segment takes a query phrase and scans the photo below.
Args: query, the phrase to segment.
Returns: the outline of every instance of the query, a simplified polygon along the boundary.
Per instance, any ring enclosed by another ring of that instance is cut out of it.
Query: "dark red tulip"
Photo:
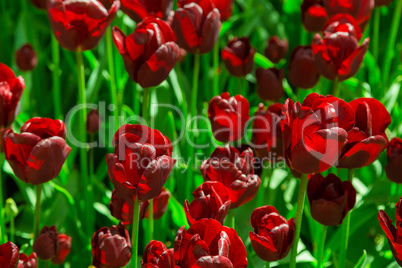
[[[239,237],[234,229],[226,227],[214,219],[201,219],[194,224],[186,231],[184,227],[180,228],[176,235],[174,246],[176,263],[179,267],[221,267],[246,268],[248,263],[246,255],[247,255],[245,247],[240,237]],[[210,264],[214,263],[214,266],[206,265]]]
[[[358,71],[368,48],[369,38],[365,39],[359,47],[358,35],[357,37],[355,32],[360,32],[350,23],[346,24],[340,24],[346,26],[342,28],[331,25],[324,30],[324,36],[322,37],[318,34],[315,35],[313,39],[312,47],[315,60],[317,66],[322,75],[328,79],[342,81],[354,76]],[[345,14],[339,14],[340,18]],[[334,22],[336,26],[338,22]],[[347,32],[346,29],[350,29]]]
[[[356,201],[356,191],[350,181],[341,181],[341,179],[334,174],[328,174],[325,178],[320,174],[314,174],[309,180],[307,191],[308,200],[309,200],[311,216],[318,222],[323,225],[329,226],[340,225],[347,214],[354,206]]]
[[[43,260],[49,260],[53,258],[56,254],[58,250],[59,242],[59,234],[56,227],[54,226],[49,227],[45,226],[44,226],[35,241],[33,245],[33,250],[37,255],[37,257]]]
[[[112,190],[112,196],[109,204],[109,208],[112,216],[120,220],[123,225],[127,225],[132,223],[133,217],[133,210],[134,208],[133,203],[131,203],[127,201],[120,197],[119,196],[116,192],[116,190]],[[140,203],[140,207],[139,220],[142,220],[145,216],[149,203],[149,201],[145,201]],[[138,200],[133,201],[138,203]]]
[[[171,195],[170,192],[163,187],[159,194],[154,198],[153,199],[153,217],[155,220],[159,219],[163,216],[166,211],[168,207],[169,201]],[[145,217],[149,219],[149,208],[148,206],[146,212]]]
[[[210,219],[214,219],[218,221],[222,224],[224,224],[226,216],[231,204],[228,191],[225,186],[221,182],[215,181],[207,181],[202,184],[193,192],[194,200],[189,204],[187,199],[185,202],[184,208],[187,218],[188,223],[192,225],[201,219],[205,218]]]
[[[31,71],[36,68],[36,67],[38,63],[38,59],[37,54],[33,47],[29,44],[26,44],[22,46],[15,52],[16,63],[19,69],[23,71]]]
[[[87,115],[86,125],[86,129],[88,133],[92,134],[96,134],[99,131],[101,123],[99,113],[97,109],[92,109]]]
[[[222,58],[224,62],[227,69],[231,75],[238,77],[243,77],[252,72],[254,65],[254,55],[256,51],[251,46],[249,39],[245,37],[241,38],[234,37],[234,38],[230,40],[226,47],[222,50]]]
[[[385,167],[385,171],[388,179],[389,179],[394,182],[398,183],[402,183],[402,175],[401,177],[402,171],[402,139],[397,137],[392,139],[388,146],[387,151],[388,162],[386,166]]]
[[[64,123],[60,120],[54,120],[47,118],[36,117],[29,120],[21,127],[20,134],[15,133],[10,129],[4,134],[3,139],[5,154],[7,160],[13,170],[15,175],[22,181],[36,185],[41,184],[53,179],[58,176],[65,161],[71,150],[65,141],[66,131]]]
[[[104,227],[98,230],[92,237],[91,242],[92,256],[93,258],[92,263],[95,267],[100,268],[118,268],[123,267],[130,261],[131,257],[131,244],[129,234],[127,230],[123,227],[114,225],[110,228]]]
[[[382,103],[375,99],[371,98],[361,98],[353,100],[349,103],[353,110],[355,115],[355,125],[353,129],[349,130],[346,144],[339,159],[337,167],[353,169],[357,168],[361,168],[371,164],[376,160],[388,144],[388,140],[385,131],[391,122],[391,118],[390,115]]]
[[[59,234],[59,239],[58,246],[56,254],[51,260],[52,263],[56,265],[58,265],[63,264],[66,258],[69,254],[71,249],[71,237],[66,235],[67,234]]]
[[[297,46],[292,52],[290,58],[288,78],[290,83],[291,84],[296,87],[304,89],[309,89],[315,86],[319,80],[320,76],[320,73],[316,65],[311,46]]]
[[[283,82],[282,82],[285,75],[284,69],[271,68],[267,69],[259,68],[256,70],[257,86],[257,93],[259,97],[263,100],[267,100],[274,101],[278,100],[282,97],[284,93]]]
[[[243,137],[245,125],[250,118],[249,114],[250,110],[249,104],[247,99],[240,95],[238,95],[230,98],[230,94],[227,92],[223,92],[220,96],[216,96],[210,100],[208,108],[208,116],[211,123],[212,131],[215,138],[217,140],[224,143],[238,141]]]
[[[13,243],[12,242],[8,242],[1,245],[0,246],[0,266],[6,268],[16,268],[18,264],[19,256],[19,250],[17,246]]]
[[[219,10],[220,16],[220,18],[222,22],[226,21],[232,16],[234,5],[234,0],[212,0],[213,3],[215,7]]]
[[[273,206],[264,206],[255,209],[251,216],[251,224],[254,230],[255,231],[249,233],[251,244],[258,257],[269,262],[276,261],[285,257],[289,252],[293,243],[295,232],[295,222],[293,218],[288,221],[282,216],[278,212]]]
[[[180,57],[180,50],[177,44],[175,43],[176,37],[168,23],[156,18],[148,17],[136,26],[135,32],[127,36],[116,26],[112,29],[114,42],[123,59],[127,71],[131,79],[145,88],[153,87],[158,85],[166,79]]]
[[[276,63],[285,58],[288,52],[288,41],[285,39],[281,39],[277,36],[271,36],[268,41],[267,43],[267,47],[265,51],[266,56],[271,62]]]
[[[252,146],[256,156],[262,159],[266,160],[271,161],[276,158],[283,156],[282,134],[281,127],[281,116],[283,105],[278,103],[273,104],[265,109],[265,105],[261,103],[258,108],[254,115],[253,127],[252,130]]]
[[[211,155],[210,158],[202,162],[201,167],[201,173],[205,181],[218,181],[225,185],[228,191],[231,204],[230,209],[239,207],[253,199],[259,189],[261,182],[260,178],[254,174],[253,164],[254,160],[254,156],[251,148],[247,149],[240,154],[238,150],[232,146],[227,145],[224,147],[217,147]]]
[[[340,13],[345,13],[353,16],[362,29],[364,29],[370,19],[374,6],[374,0],[357,0],[353,1],[347,0],[322,0],[325,6],[330,17]]]
[[[4,129],[10,126],[13,122],[15,118],[18,113],[19,101],[23,92],[25,85],[23,78],[20,76],[16,77],[13,71],[7,66],[1,63],[0,64],[0,130]]]
[[[402,202],[402,198],[395,204],[396,210],[396,227],[392,224],[392,220],[388,216],[382,209],[378,213],[378,219],[383,230],[387,238],[390,248],[397,263],[402,267],[402,239],[400,235],[402,226],[402,211],[401,206]]]
[[[126,14],[133,20],[138,23],[139,23],[143,20],[148,17],[155,17],[161,19],[166,19],[172,9],[173,5],[173,0],[120,0],[121,4],[121,10]]]
[[[347,14],[342,13],[333,16],[328,20],[321,31],[323,36],[331,35],[335,33],[338,34],[344,32],[346,36],[347,35],[351,35],[355,37],[359,40],[363,37],[362,36],[361,30],[358,24],[355,19],[351,16]]]
[[[328,19],[328,15],[325,7],[321,0],[304,0],[301,6],[302,22],[306,30],[311,33],[314,32],[318,32],[322,30],[325,24]]]
[[[197,53],[202,54],[206,53],[212,50],[218,38],[221,27],[220,15],[219,10],[215,8],[211,0],[181,0],[177,2],[179,7],[175,12],[172,22],[172,27],[177,36],[177,43],[188,52],[193,54]]]
[[[62,47],[71,51],[83,51],[90,50],[96,47],[116,15],[120,5],[120,1],[102,0],[72,1],[70,0],[48,0],[47,7],[49,20],[54,34]]]
[[[109,176],[115,188],[118,196],[131,203],[136,199],[143,202],[155,197],[159,194],[173,167],[176,161],[170,157],[172,148],[169,139],[162,135],[158,130],[154,130],[142,125],[131,125],[127,124],[119,128],[114,137],[113,144],[115,148],[115,153],[106,155]]]
[[[25,253],[21,253],[19,257],[19,260],[17,268],[37,268],[38,264],[37,256],[35,252],[32,252],[28,257]]]
[[[141,268],[174,268],[178,266],[175,266],[174,251],[173,249],[168,249],[163,242],[152,240],[145,248],[143,257],[141,263]]]
[[[30,2],[38,8],[41,9],[46,9],[47,5],[47,0],[30,0]]]
[[[375,7],[388,6],[394,1],[392,0],[375,0]]]
[[[306,174],[319,173],[327,170],[337,162],[347,138],[347,132],[353,128],[354,124],[354,114],[353,110],[349,104],[342,100],[332,96],[321,96],[316,93],[311,93],[305,99],[302,105],[298,102],[294,103],[289,98],[285,103],[283,113],[283,119],[281,123],[283,135],[284,152],[287,165],[298,172]]]

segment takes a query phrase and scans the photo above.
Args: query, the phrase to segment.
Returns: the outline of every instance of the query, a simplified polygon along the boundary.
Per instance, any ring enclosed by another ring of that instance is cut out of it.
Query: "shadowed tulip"
[[[161,19],[166,19],[172,9],[173,5],[173,0],[120,0],[121,4],[121,10],[126,14],[133,20],[138,23],[139,23],[143,20],[148,17],[155,17]]]
[[[131,224],[133,219],[133,210],[134,208],[133,203],[126,201],[122,198],[116,193],[116,189],[112,191],[112,196],[109,204],[109,208],[112,216],[121,221],[121,224],[126,225]],[[149,201],[145,201],[140,203],[140,207],[139,220],[142,220],[145,216],[149,203]],[[138,200],[133,201],[138,203]]]
[[[267,100],[274,101],[278,100],[284,95],[283,80],[285,73],[283,69],[271,68],[267,69],[259,68],[256,70],[257,88],[257,93],[259,97],[263,100]]]
[[[266,56],[271,62],[276,63],[285,58],[288,52],[288,41],[285,39],[281,39],[277,36],[273,36],[271,37],[270,37],[267,43],[267,47],[265,50],[265,54]]]
[[[38,63],[38,59],[37,54],[33,47],[29,44],[26,44],[22,46],[15,52],[16,63],[19,69],[23,71],[31,71],[35,69]]]
[[[63,264],[66,258],[69,254],[71,249],[71,242],[72,238],[71,237],[66,235],[67,234],[59,234],[58,246],[56,254],[51,260],[52,263],[56,265],[58,265]]]
[[[53,258],[56,254],[58,250],[59,242],[59,234],[55,226],[51,226],[51,227],[44,226],[35,241],[33,245],[33,250],[37,255],[37,257],[43,260],[49,260]]]
[[[315,86],[319,80],[320,76],[320,73],[316,65],[311,46],[297,46],[292,52],[290,58],[288,78],[290,83],[291,84],[296,87],[304,89],[309,89]]]
[[[302,21],[304,26],[307,31],[311,33],[314,32],[318,32],[322,30],[325,24],[328,19],[328,15],[323,3],[319,0],[304,0],[301,6]]]
[[[96,109],[92,109],[87,115],[86,124],[86,128],[87,132],[91,134],[95,134],[99,131],[101,123],[101,122],[98,110]]]
[[[252,72],[254,65],[254,59],[255,49],[252,49],[249,39],[245,37],[241,38],[234,37],[227,45],[222,52],[222,58],[229,73],[233,76],[239,77],[243,77]]]
[[[17,267],[19,258],[19,250],[17,246],[13,243],[12,242],[8,242],[1,245],[0,246],[0,266],[6,268],[13,268]]]
[[[402,183],[402,175],[401,177],[402,171],[402,139],[397,137],[392,139],[388,146],[387,151],[388,164],[385,167],[385,171],[388,179],[389,179],[394,182],[398,183]]]

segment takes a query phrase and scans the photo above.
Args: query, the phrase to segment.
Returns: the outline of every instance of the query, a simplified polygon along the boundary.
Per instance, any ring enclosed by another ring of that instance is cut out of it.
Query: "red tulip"
[[[126,201],[122,198],[116,193],[116,189],[112,191],[112,196],[109,204],[109,208],[112,216],[116,218],[121,221],[121,224],[126,225],[131,224],[133,219],[133,214],[134,204]],[[145,216],[145,214],[149,205],[149,201],[145,201],[140,203],[140,207],[139,220],[142,220]],[[138,202],[136,199],[134,202]]]
[[[189,204],[187,199],[185,202],[184,208],[187,218],[188,223],[191,225],[195,224],[198,220],[206,218],[209,219],[214,219],[218,221],[223,225],[227,214],[231,204],[228,191],[225,186],[221,183],[217,181],[207,181],[202,184],[193,192],[194,200]]]
[[[219,10],[220,16],[220,18],[222,22],[226,21],[232,16],[234,5],[234,0],[212,0],[213,3],[215,7]]]
[[[130,238],[128,232],[124,227],[114,225],[110,228],[104,227],[100,229],[92,236],[91,243],[92,255],[93,259],[92,263],[95,267],[100,268],[119,268],[124,266],[130,261],[131,257],[131,247]]]
[[[278,211],[272,206],[264,206],[255,209],[251,216],[251,224],[254,230],[255,231],[249,233],[251,244],[258,257],[269,262],[276,261],[285,257],[289,252],[292,246],[295,234],[295,222],[293,218],[288,221],[278,213]]]
[[[66,258],[69,254],[71,249],[71,237],[66,235],[67,234],[59,234],[59,241],[57,250],[56,254],[51,260],[52,263],[56,265],[58,265],[63,264]]]
[[[81,51],[90,50],[96,47],[102,37],[116,15],[120,5],[120,1],[102,0],[70,1],[72,0],[48,0],[47,8],[49,20],[54,34],[61,46],[70,51]]]
[[[23,78],[20,76],[16,77],[13,71],[7,66],[1,63],[0,64],[0,130],[9,127],[12,123],[18,113],[19,101],[23,92],[25,85]]]
[[[19,260],[17,268],[37,268],[38,264],[37,256],[35,252],[32,252],[28,257],[25,253],[21,253],[19,257]]]
[[[380,210],[378,214],[378,219],[384,232],[385,232],[390,248],[397,263],[402,267],[402,239],[400,235],[402,226],[402,209],[401,211],[402,197],[395,206],[396,208],[396,227],[392,224],[392,220],[388,216],[383,210]]]
[[[387,151],[388,162],[386,166],[385,167],[385,171],[388,179],[389,179],[394,182],[398,183],[402,183],[402,175],[401,177],[402,171],[402,139],[397,137],[392,139],[388,146]]]
[[[168,249],[163,242],[152,240],[145,248],[143,257],[141,263],[141,268],[174,268],[179,266],[175,266],[174,251],[173,249]]]
[[[220,14],[218,10],[214,6],[211,0],[180,0],[178,3],[179,8],[175,11],[172,23],[172,27],[177,36],[179,46],[183,48],[190,53],[196,53],[203,54],[212,50],[218,38],[221,27]]]
[[[351,35],[355,37],[359,40],[363,37],[362,36],[361,30],[358,24],[355,19],[351,16],[347,14],[341,13],[343,14],[338,14],[333,16],[327,21],[322,30],[322,34],[324,37],[329,35],[342,33],[342,32],[346,35]]]
[[[340,157],[337,167],[346,168],[360,168],[371,164],[376,160],[387,145],[388,141],[385,131],[391,122],[391,116],[381,102],[371,98],[360,98],[354,100],[349,103],[353,110],[355,115],[355,127],[348,132],[347,142]]]
[[[300,88],[304,89],[308,89],[314,87],[318,82],[320,77],[320,73],[316,65],[311,46],[297,46],[292,52],[290,58],[288,78],[290,83],[294,86]]]
[[[254,59],[255,49],[252,49],[249,39],[245,37],[241,38],[234,37],[222,51],[222,58],[224,62],[227,69],[231,75],[238,77],[243,77],[252,72],[254,65]]]
[[[71,150],[65,141],[66,131],[64,123],[60,120],[54,120],[47,118],[41,118],[37,117],[29,120],[21,127],[20,134],[15,133],[10,129],[4,134],[3,139],[5,154],[7,160],[13,170],[15,175],[22,181],[36,185],[41,184],[53,179],[58,176],[65,161]]]
[[[322,0],[325,6],[330,17],[340,13],[345,13],[353,16],[362,29],[364,29],[370,19],[374,6],[374,0],[357,0],[353,1],[347,0]]]
[[[88,133],[92,134],[96,134],[99,131],[101,123],[98,110],[96,109],[92,109],[87,115],[86,125],[86,129]]]
[[[47,0],[30,0],[30,2],[38,8],[41,9],[46,9],[47,5]]]
[[[342,81],[354,76],[357,72],[363,60],[365,54],[368,48],[369,38],[366,38],[360,47],[358,42],[359,36],[355,33],[361,31],[353,27],[353,23],[340,24],[345,16],[344,14],[338,14],[339,20],[333,24],[325,28],[323,38],[318,34],[315,35],[313,40],[312,47],[315,60],[317,66],[322,75],[328,79]]]
[[[275,101],[280,99],[284,95],[283,81],[285,74],[284,69],[271,68],[267,69],[259,68],[256,70],[257,86],[257,93],[259,97],[263,100],[268,100]]]
[[[56,254],[58,250],[59,242],[59,234],[56,227],[54,226],[49,227],[45,226],[44,226],[35,241],[33,245],[33,251],[37,254],[38,258],[42,259],[43,260],[49,260],[53,258]]]
[[[354,206],[356,201],[356,191],[351,182],[347,181],[342,182],[340,178],[333,174],[328,174],[325,178],[320,174],[315,174],[310,178],[307,190],[307,194],[309,201],[311,215],[315,220],[323,225],[329,226],[340,225],[347,214]]]
[[[166,79],[180,57],[180,50],[175,42],[176,37],[169,24],[157,18],[149,17],[137,25],[134,32],[127,37],[117,26],[113,27],[113,38],[116,46],[123,59],[126,70],[132,80],[139,84],[144,88],[154,87],[158,85]]]
[[[283,119],[281,123],[283,135],[284,151],[286,161],[289,167],[293,168],[298,172],[306,174],[319,173],[327,170],[337,162],[347,138],[347,132],[353,128],[354,124],[354,112],[350,105],[344,101],[335,97],[329,96],[321,96],[315,93],[311,93],[305,99],[302,105],[298,102],[294,103],[289,99],[285,102]]]
[[[161,19],[166,19],[172,9],[173,5],[173,0],[120,0],[121,4],[121,10],[126,14],[133,20],[138,23],[139,23],[143,20],[148,17],[155,17]]]
[[[281,39],[277,36],[271,36],[268,41],[268,44],[265,53],[266,56],[271,62],[276,63],[285,58],[288,52],[288,41],[285,39]]]
[[[19,250],[17,246],[13,243],[12,242],[8,242],[1,245],[0,246],[0,266],[6,268],[16,268],[18,264],[19,256]]]
[[[326,9],[321,1],[317,0],[303,0],[301,7],[302,21],[305,28],[308,32],[318,32],[322,30],[325,24],[328,19],[328,15]]]
[[[37,64],[38,64],[38,60],[36,52],[33,47],[29,44],[25,44],[16,51],[15,55],[16,61],[16,63],[19,69],[25,71],[31,71],[36,68]]]
[[[171,195],[170,192],[163,187],[159,194],[154,198],[153,199],[153,217],[155,220],[159,219],[163,216],[166,211],[168,207],[169,201]],[[149,219],[149,208],[147,205],[145,217]]]
[[[230,145],[226,145],[225,147],[217,147],[211,155],[210,158],[202,162],[201,167],[201,173],[205,181],[218,181],[225,185],[228,191],[231,204],[230,209],[239,207],[253,199],[259,189],[261,182],[260,178],[254,174],[253,164],[254,160],[254,156],[252,151],[250,148],[244,151],[240,154],[238,150]]]
[[[210,100],[208,108],[208,116],[211,123],[212,131],[215,138],[217,140],[224,143],[238,141],[243,137],[245,125],[250,118],[249,114],[250,110],[248,100],[242,96],[238,95],[234,97],[230,97],[229,92],[223,92],[220,96],[216,96]]]
[[[106,155],[109,176],[119,196],[132,204],[136,198],[142,202],[146,201],[155,197],[159,194],[173,167],[176,161],[170,157],[172,148],[169,139],[162,135],[158,130],[154,130],[142,125],[131,125],[127,124],[122,126],[115,134],[113,142],[115,149],[115,153]]]
[[[237,234],[235,230],[221,225],[222,224],[213,219],[201,219],[194,224],[186,231],[183,226],[177,233],[174,245],[176,264],[180,267],[221,267],[246,268],[248,263],[246,255],[247,255],[245,247],[241,239]],[[214,266],[211,266],[213,262]]]

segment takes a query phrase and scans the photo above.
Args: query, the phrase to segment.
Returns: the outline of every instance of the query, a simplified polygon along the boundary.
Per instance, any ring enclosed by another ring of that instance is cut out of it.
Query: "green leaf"
[[[171,212],[172,214],[172,218],[173,222],[176,226],[180,227],[184,225],[186,229],[189,228],[189,227],[184,209],[182,205],[178,202],[176,198],[172,195],[169,202],[168,208]]]
[[[360,258],[359,260],[354,267],[355,268],[361,268],[365,267],[365,265],[367,254],[366,250],[363,250],[363,254]]]

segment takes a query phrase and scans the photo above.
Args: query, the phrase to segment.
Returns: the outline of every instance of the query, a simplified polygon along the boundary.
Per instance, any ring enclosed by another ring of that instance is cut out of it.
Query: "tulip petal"
[[[338,71],[339,79],[339,81],[343,81],[355,75],[358,71],[363,60],[364,56],[368,49],[369,38],[365,39],[361,46],[356,50],[347,58],[343,61]]]

